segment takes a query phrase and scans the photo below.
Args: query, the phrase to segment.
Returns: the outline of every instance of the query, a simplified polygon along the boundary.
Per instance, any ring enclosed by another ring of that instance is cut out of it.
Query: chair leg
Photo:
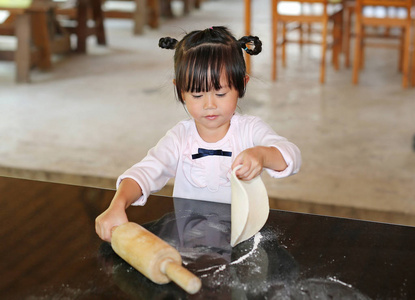
[[[287,29],[286,27],[287,25],[284,21],[282,24],[282,49],[281,53],[282,61],[282,65],[285,69],[286,65],[286,37]]]
[[[189,0],[183,0],[184,4],[184,10],[183,10],[185,15],[189,14],[191,9],[191,4]]]
[[[174,16],[171,4],[172,0],[151,0],[152,4],[155,5],[160,5],[160,15],[167,18],[173,18]]]
[[[321,56],[320,75],[320,83],[324,83],[325,81],[325,68],[326,60],[327,40],[327,29],[328,21],[327,19],[323,22],[322,37],[322,51]]]
[[[338,30],[336,25],[336,21],[337,20],[333,19],[332,38],[332,45],[331,58],[331,62],[335,69],[337,70],[338,68],[336,64],[337,64],[337,54],[338,48],[337,50],[338,42]]]
[[[29,71],[30,73],[31,59],[31,54],[30,45],[31,41],[30,24],[30,14],[22,14],[17,16],[16,21],[15,27],[17,39],[17,48],[15,56],[16,70],[16,81],[20,83],[23,82],[30,82]]]
[[[406,37],[405,30],[404,28],[400,28],[401,34],[400,32],[399,47],[398,65],[398,70],[399,72],[403,72],[404,57],[405,37]]]
[[[52,54],[51,45],[50,35],[48,30],[48,26],[47,13],[45,12],[32,12],[32,36],[33,42],[37,49],[39,49],[39,59],[37,64],[39,68],[46,70],[51,68],[52,66],[51,58]]]
[[[276,0],[272,0],[272,8],[271,6],[272,14],[272,20],[271,24],[272,28],[272,67],[271,78],[274,82],[275,81],[277,77],[277,40],[278,36],[277,31],[277,21],[276,4]]]
[[[249,36],[250,34],[251,36],[251,18],[252,20],[251,13],[251,4],[249,0],[245,0],[244,6],[245,8],[244,20],[245,26],[245,34]],[[244,54],[246,67],[246,71],[249,75],[251,72],[251,58],[249,54],[245,53]]]
[[[302,49],[304,42],[303,38],[304,28],[304,23],[300,22],[299,25],[299,44],[301,49]]]
[[[408,87],[409,79],[409,63],[410,39],[410,30],[411,26],[410,25],[405,27],[405,37],[403,53],[403,63],[402,70],[403,76],[402,81],[402,85],[403,89]]]
[[[412,67],[411,74],[412,86],[415,86],[415,33],[414,33],[412,45],[412,57],[411,61]]]
[[[356,20],[355,29],[355,42],[353,64],[353,71],[352,80],[353,84],[358,84],[359,76],[359,71],[361,67],[361,53],[362,49],[361,45],[362,41],[362,27],[359,20]]]
[[[334,16],[333,23],[333,34],[332,32],[333,38],[332,36],[333,41],[332,58],[332,63],[334,66],[335,70],[339,70],[339,55],[343,46],[342,41],[342,27],[343,21],[342,14],[338,14]]]
[[[144,0],[135,0],[135,9],[133,13],[134,24],[134,28],[133,31],[134,35],[138,35],[143,34],[144,30],[144,27],[147,21],[147,12],[146,1]]]
[[[97,40],[98,45],[106,45],[106,38],[104,26],[104,14],[102,10],[101,4],[101,0],[90,0],[90,4],[92,9],[92,14],[94,21],[94,29]]]
[[[352,16],[354,9],[354,7],[347,7],[345,11],[344,29],[343,42],[343,48],[345,59],[345,67],[348,68],[350,67],[350,44],[351,36]]]
[[[343,13],[339,13],[338,12],[336,21],[337,21],[336,25],[338,30],[338,43],[339,55],[342,51],[343,47],[343,41],[344,43],[342,36],[343,38],[344,31],[343,27],[344,21],[344,17]]]
[[[360,64],[359,68],[362,70],[364,69],[365,63],[365,49],[366,51],[365,44],[365,29],[366,29],[363,25],[362,28],[361,35],[360,46],[360,50],[361,48],[360,55]]]
[[[302,50],[304,42],[303,38],[304,28],[304,24],[303,22],[299,22],[299,29],[298,27],[299,33],[299,41],[300,49]],[[304,3],[300,3],[300,13],[303,14],[304,14]]]
[[[412,79],[412,86],[415,86],[415,49],[413,49],[412,58],[412,69],[411,73]]]
[[[166,9],[168,9],[167,15],[169,13],[168,17],[172,17],[171,7],[170,5],[170,1],[165,1],[161,3],[161,1],[155,0],[148,0],[147,3],[147,13],[146,17],[148,17],[148,25],[152,28],[158,28],[159,26],[160,20],[160,16],[164,13],[166,13]]]
[[[313,23],[312,22],[308,22],[307,25],[307,41],[310,42],[311,40],[312,31],[312,27]]]
[[[77,42],[77,49],[76,51],[80,53],[85,53],[86,51],[86,44],[88,35],[87,20],[88,16],[87,15],[88,5],[87,0],[78,0],[77,11],[77,17],[76,15],[77,22],[76,30]]]

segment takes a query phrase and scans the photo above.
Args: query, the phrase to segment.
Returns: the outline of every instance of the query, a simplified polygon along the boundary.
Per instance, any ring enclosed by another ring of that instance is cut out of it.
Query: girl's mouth
[[[205,118],[209,120],[213,120],[217,118],[219,116],[215,115],[209,115],[205,117]]]

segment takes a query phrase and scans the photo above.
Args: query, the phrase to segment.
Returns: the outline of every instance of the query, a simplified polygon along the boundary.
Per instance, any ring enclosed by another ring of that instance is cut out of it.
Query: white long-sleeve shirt
[[[231,166],[234,160],[242,150],[256,146],[270,146],[275,147],[280,151],[288,166],[285,170],[280,172],[266,169],[273,178],[281,178],[297,173],[301,165],[301,154],[297,146],[275,133],[273,129],[259,118],[254,116],[236,114],[232,117],[229,130],[224,138],[214,143],[207,143],[199,136],[193,119],[185,120],[180,122],[166,133],[164,137],[151,149],[142,161],[134,165],[120,176],[117,181],[117,189],[123,178],[130,178],[136,181],[141,188],[143,195],[132,205],[144,205],[151,193],[158,191],[165,186],[169,179],[175,177],[173,196],[183,198],[203,200],[224,203],[231,203],[231,186],[230,182]],[[210,155],[192,160],[192,154],[198,153],[198,148],[231,152],[230,156],[224,156]]]

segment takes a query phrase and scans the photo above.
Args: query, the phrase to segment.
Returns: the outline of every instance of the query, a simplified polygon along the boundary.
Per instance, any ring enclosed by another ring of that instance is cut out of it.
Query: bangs
[[[180,60],[180,64],[176,66],[176,86],[179,99],[182,101],[181,92],[189,92],[193,93],[206,92],[213,90],[218,90],[222,88],[221,81],[221,77],[223,74],[226,81],[222,83],[230,88],[234,88],[239,91],[240,98],[243,96],[245,88],[245,63],[242,55],[235,55],[235,50],[230,45],[218,44],[203,44],[188,50]]]

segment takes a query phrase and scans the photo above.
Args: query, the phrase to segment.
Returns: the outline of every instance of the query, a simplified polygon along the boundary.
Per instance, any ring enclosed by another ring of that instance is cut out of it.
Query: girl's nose
[[[216,105],[215,100],[213,96],[209,94],[206,95],[206,100],[204,105],[204,109],[215,109],[216,107]]]

